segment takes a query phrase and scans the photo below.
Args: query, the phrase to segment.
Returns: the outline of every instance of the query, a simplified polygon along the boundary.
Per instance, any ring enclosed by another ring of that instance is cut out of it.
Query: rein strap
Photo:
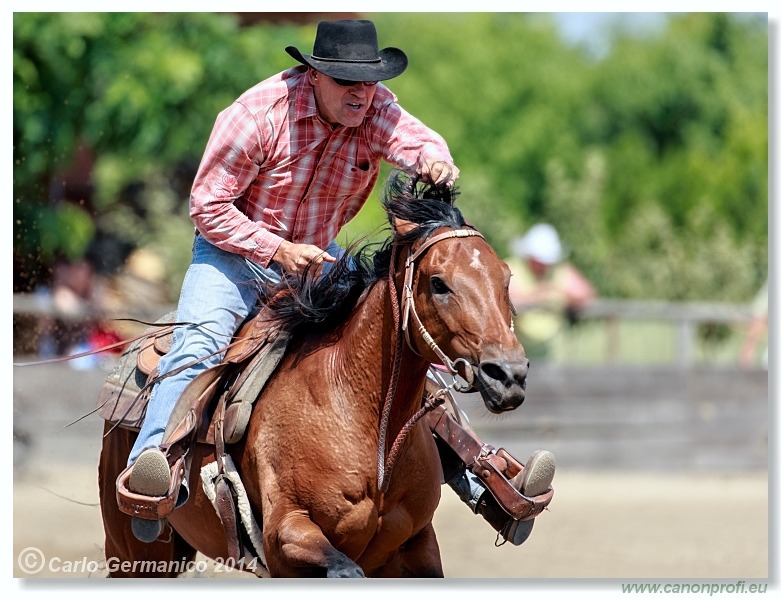
[[[391,377],[383,406],[380,426],[377,462],[378,468],[378,489],[382,494],[387,491],[393,466],[400,450],[402,443],[419,419],[444,402],[444,390],[428,400],[420,410],[402,427],[393,443],[386,463],[387,430],[392,404],[399,378],[402,331],[411,350],[416,353],[410,341],[408,332],[409,314],[413,313],[420,334],[426,342],[452,373],[458,374],[456,364],[466,360],[459,358],[454,362],[449,359],[434,341],[420,320],[415,309],[412,294],[415,261],[430,247],[440,241],[453,238],[484,237],[479,231],[468,229],[459,229],[437,235],[429,239],[407,258],[405,266],[405,280],[402,295],[403,319],[399,319],[399,311],[394,272],[391,268],[389,275],[390,294],[394,320],[397,330]],[[393,244],[390,264],[395,265],[397,245]]]
[[[414,317],[415,325],[419,333],[425,342],[452,374],[460,376],[456,365],[459,361],[466,362],[462,359],[452,360],[441,350],[427,330],[418,315],[415,306],[413,290],[415,263],[420,256],[429,248],[440,241],[453,238],[479,237],[485,239],[481,232],[471,229],[460,229],[437,235],[429,239],[407,258],[403,296],[403,313],[402,330],[409,346],[414,351],[409,335],[409,324],[410,314]],[[466,379],[469,384],[469,373],[465,368]]]

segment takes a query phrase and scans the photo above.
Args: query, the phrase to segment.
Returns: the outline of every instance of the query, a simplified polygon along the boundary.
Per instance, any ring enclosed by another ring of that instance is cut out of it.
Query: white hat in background
[[[563,257],[563,251],[559,237],[554,227],[548,224],[543,223],[535,225],[522,237],[514,239],[511,245],[513,253],[518,256],[532,258],[544,264],[551,265],[558,263]]]

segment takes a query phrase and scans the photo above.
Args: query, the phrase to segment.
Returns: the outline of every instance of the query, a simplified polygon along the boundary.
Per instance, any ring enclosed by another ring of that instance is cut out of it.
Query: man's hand
[[[425,159],[421,155],[419,163],[419,171],[422,178],[425,182],[440,185],[444,184],[448,188],[452,187],[460,172],[458,168],[453,164],[440,160]]]
[[[285,271],[294,274],[301,274],[311,262],[315,275],[319,275],[322,269],[323,263],[327,262],[332,263],[337,259],[315,245],[305,244],[297,244],[287,241],[282,241],[272,258],[273,261],[279,263]]]
[[[420,155],[418,162],[418,170],[422,180],[427,183],[439,186],[443,185],[448,188],[452,187],[460,172],[458,168],[453,164],[439,159],[427,159]],[[418,226],[413,223],[396,217],[393,222],[393,226],[397,234],[403,235],[411,231]]]

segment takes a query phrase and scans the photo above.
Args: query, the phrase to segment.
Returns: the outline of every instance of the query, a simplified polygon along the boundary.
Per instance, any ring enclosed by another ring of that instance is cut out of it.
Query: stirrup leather
[[[510,481],[521,476],[524,465],[503,448],[497,450],[492,446],[483,443],[474,432],[454,420],[444,406],[440,405],[431,411],[427,416],[430,429],[444,441],[461,459],[469,470],[473,472],[491,493],[503,509],[514,519],[523,521],[536,518],[550,503],[553,496],[553,487],[534,497],[524,496]]]

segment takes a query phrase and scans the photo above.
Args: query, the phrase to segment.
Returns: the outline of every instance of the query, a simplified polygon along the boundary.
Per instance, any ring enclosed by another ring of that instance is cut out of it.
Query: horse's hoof
[[[162,532],[164,524],[163,520],[149,520],[136,517],[132,517],[131,522],[131,528],[134,536],[140,541],[146,543],[151,543],[157,540],[157,539]]]
[[[356,567],[339,569],[335,571],[329,569],[327,577],[330,578],[365,578],[365,575],[361,568],[357,566]]]
[[[327,578],[364,578],[365,575],[362,569],[354,562],[345,556],[339,559],[336,559],[332,565],[327,568]]]

